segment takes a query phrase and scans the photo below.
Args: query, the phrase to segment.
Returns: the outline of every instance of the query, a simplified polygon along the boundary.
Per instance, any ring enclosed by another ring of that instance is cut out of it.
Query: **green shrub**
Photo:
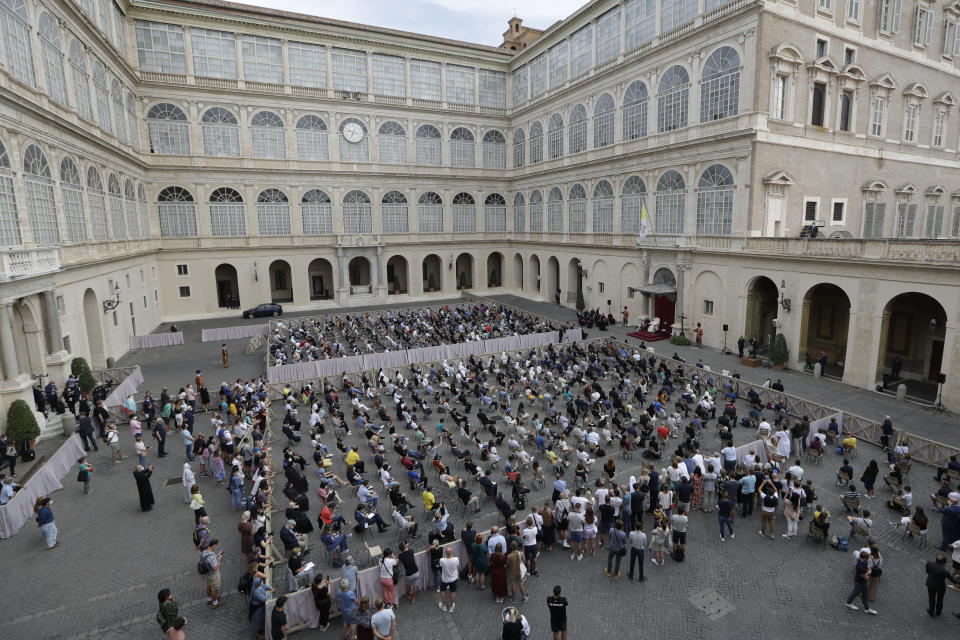
[[[692,344],[691,340],[685,336],[677,335],[672,335],[668,341],[672,344],[682,346],[688,346]]]
[[[11,403],[7,413],[6,432],[9,438],[18,441],[28,440],[27,441],[36,439],[40,434],[40,430],[35,417],[28,404],[23,399],[18,399]]]
[[[84,369],[89,370],[90,368],[86,360],[82,357],[75,357],[71,362],[71,373],[75,375],[79,375]]]
[[[577,311],[582,312],[585,308],[585,300],[582,292],[582,288],[578,288],[576,298],[576,307]]]
[[[785,337],[782,333],[777,333],[774,338],[770,353],[770,358],[773,363],[778,364],[782,364],[786,363],[789,357],[789,353]]]
[[[428,289],[436,289],[437,285],[436,284],[436,279],[434,273],[430,272],[428,276]]]

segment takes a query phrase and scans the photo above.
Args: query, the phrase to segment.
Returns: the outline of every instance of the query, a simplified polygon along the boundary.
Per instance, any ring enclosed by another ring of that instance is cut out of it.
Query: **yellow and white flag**
[[[648,233],[648,220],[646,207],[644,201],[642,204],[641,218],[639,232],[639,236],[641,239],[647,237]]]

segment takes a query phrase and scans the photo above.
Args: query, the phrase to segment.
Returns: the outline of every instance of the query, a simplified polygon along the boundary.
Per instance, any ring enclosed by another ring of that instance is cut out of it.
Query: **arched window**
[[[525,160],[526,140],[524,130],[520,128],[514,132],[513,151],[513,156],[514,168],[520,168],[524,166]]]
[[[211,236],[216,237],[241,237],[246,235],[245,212],[245,207],[242,197],[239,192],[229,187],[222,187],[214,190],[210,195],[209,200],[211,227]]]
[[[646,186],[642,179],[637,176],[630,176],[624,183],[621,193],[621,206],[622,234],[635,234],[641,232],[641,221],[645,205]]]
[[[697,233],[705,235],[730,235],[732,231],[734,180],[730,171],[725,165],[715,164],[709,166],[703,173],[698,181],[697,206]]]
[[[467,128],[459,127],[453,130],[451,134],[451,165],[454,167],[475,167],[474,136]]]
[[[476,233],[476,213],[475,202],[472,196],[464,191],[456,195],[453,200],[453,233]]]
[[[440,132],[435,126],[428,124],[424,124],[419,127],[416,132],[416,164],[420,166],[440,166],[442,163],[442,153],[441,149],[442,139]]]
[[[348,163],[364,163],[369,162],[369,151],[367,129],[365,124],[361,121],[355,118],[346,118],[341,123],[339,129],[339,145],[340,161]],[[348,140],[345,134],[346,129],[350,134],[354,141]],[[359,139],[358,141],[355,132],[359,131]]]
[[[30,21],[24,0],[1,0],[0,5],[0,44],[5,54],[5,65],[8,72],[20,81],[32,87],[35,86],[33,63],[29,32]]]
[[[40,40],[47,91],[48,95],[54,100],[62,105],[67,106],[67,98],[59,28],[46,11],[40,14],[38,34]]]
[[[578,104],[573,108],[568,125],[569,129],[568,150],[569,154],[573,154],[583,152],[587,150],[587,112],[584,106]]]
[[[126,216],[126,224],[130,239],[140,238],[141,236],[136,206],[136,191],[132,180],[127,178],[124,183],[124,201]]]
[[[301,117],[297,122],[296,129],[298,156],[301,161],[329,161],[328,131],[327,126],[323,119],[313,114],[308,114]]]
[[[87,201],[90,213],[92,240],[102,242],[108,240],[108,224],[104,190],[99,171],[94,165],[88,167],[86,179],[87,193]]]
[[[615,104],[613,99],[610,95],[604,92],[597,101],[594,107],[594,148],[600,148],[612,145],[614,143],[615,113]]]
[[[147,121],[150,153],[154,154],[177,155],[190,155],[189,130],[186,113],[176,105],[171,103],[160,103],[151,107],[147,113]]]
[[[217,157],[240,157],[239,129],[237,120],[233,113],[222,107],[213,107],[204,112],[202,119],[202,135],[205,155]]]
[[[311,189],[302,195],[301,210],[303,222],[303,234],[308,235],[333,235],[332,210],[331,199],[327,193],[319,189]]]
[[[664,132],[686,127],[688,122],[688,107],[689,77],[685,69],[677,64],[667,70],[660,81],[658,89],[658,132]]]
[[[535,190],[531,193],[530,200],[529,210],[530,216],[530,231],[534,233],[541,233],[544,231],[543,224],[543,201],[541,191]]]
[[[157,203],[159,213],[161,237],[167,238],[197,237],[196,213],[195,202],[192,194],[184,188],[177,186],[171,186],[164,189],[159,193]]]
[[[406,134],[404,129],[399,123],[392,121],[387,121],[381,125],[378,132],[379,154],[379,162],[390,164],[401,164],[406,163]]]
[[[443,205],[441,197],[434,192],[425,192],[418,197],[418,207],[419,233],[442,233],[443,229]]]
[[[29,217],[34,240],[37,245],[42,246],[59,244],[60,240],[52,174],[46,157],[41,149],[37,145],[31,144],[25,148],[23,156],[23,165],[27,194],[27,201]]]
[[[141,237],[145,239],[150,239],[150,231],[149,216],[145,189],[142,183],[139,183],[137,187],[137,201],[140,220],[140,225]]]
[[[128,135],[130,144],[136,151],[140,151],[140,142],[135,101],[132,92],[127,91],[125,98],[125,109],[127,121]]]
[[[120,240],[127,239],[127,235],[123,207],[121,187],[120,181],[116,174],[111,173],[108,177],[108,188],[110,215],[111,230],[114,240]]]
[[[547,231],[553,233],[563,232],[563,198],[561,190],[557,187],[553,187],[548,195],[547,210]]]
[[[492,130],[485,133],[483,139],[483,168],[506,169],[506,140],[502,133],[497,130]]]
[[[558,113],[552,116],[549,122],[548,133],[548,140],[547,159],[551,160],[559,158],[563,155],[563,117]]]
[[[93,117],[90,99],[89,78],[86,62],[86,53],[78,41],[74,39],[71,42],[69,50],[69,60],[71,68],[74,104],[79,115],[88,121],[92,121]]]
[[[262,111],[255,114],[251,120],[251,132],[253,156],[260,159],[286,159],[284,123],[278,115],[270,111]]]
[[[518,233],[522,233],[526,231],[526,207],[524,197],[522,193],[516,193],[514,200],[514,231]]]
[[[486,232],[506,232],[506,202],[502,195],[494,193],[487,197],[484,204],[484,227]]]
[[[76,164],[68,155],[61,160],[60,169],[60,177],[61,195],[66,226],[66,241],[71,242],[85,242],[87,238],[83,199],[83,185],[79,171]]]
[[[570,233],[586,233],[586,196],[584,188],[581,185],[577,184],[570,189],[567,206],[568,212],[568,229]]]
[[[258,225],[260,236],[286,236],[291,235],[291,222],[289,200],[284,192],[270,187],[259,194],[257,200]]]
[[[122,87],[119,81],[114,76],[111,83],[111,99],[114,118],[114,132],[118,140],[125,143],[128,140]]]
[[[530,132],[530,164],[536,164],[543,161],[543,130],[542,126],[539,122],[535,122],[531,125]]]
[[[707,122],[737,115],[739,98],[740,58],[737,52],[733,48],[724,46],[718,49],[710,55],[703,67],[701,82],[701,97],[700,122]]]
[[[104,65],[101,61],[95,58],[93,62],[93,80],[97,122],[101,129],[108,133],[112,133],[112,123],[109,102],[109,93]]]
[[[353,190],[345,194],[342,205],[342,211],[344,227],[344,232],[349,234],[368,233],[372,233],[372,209],[370,200],[365,192],[357,190]]]
[[[652,230],[659,234],[682,234],[684,230],[684,215],[686,188],[685,183],[681,175],[675,171],[669,170],[658,180],[656,194],[656,220]]]
[[[613,233],[613,215],[614,209],[613,188],[607,180],[602,180],[594,187],[592,209],[593,207],[593,233]]]
[[[635,81],[629,85],[624,97],[623,106],[623,139],[627,141],[641,138],[646,136],[647,129],[648,95],[646,85],[641,81]]]
[[[22,242],[17,209],[17,203],[10,160],[4,144],[0,140],[0,245],[14,247],[19,246]]]
[[[390,191],[383,196],[381,203],[381,209],[382,229],[384,233],[408,233],[409,229],[408,222],[408,203],[406,198],[400,191]]]

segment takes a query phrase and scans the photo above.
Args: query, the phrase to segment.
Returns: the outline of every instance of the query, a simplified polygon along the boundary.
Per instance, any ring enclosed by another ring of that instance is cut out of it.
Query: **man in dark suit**
[[[82,413],[78,422],[77,431],[81,438],[85,451],[89,452],[91,444],[95,452],[98,451],[98,447],[94,433],[94,426],[92,420],[86,413]]]
[[[928,594],[928,613],[931,617],[940,616],[942,613],[943,603],[946,587],[946,580],[950,579],[954,584],[958,584],[958,582],[946,565],[946,556],[941,553],[936,556],[935,561],[928,561],[926,564],[926,570],[927,576],[926,583]]]

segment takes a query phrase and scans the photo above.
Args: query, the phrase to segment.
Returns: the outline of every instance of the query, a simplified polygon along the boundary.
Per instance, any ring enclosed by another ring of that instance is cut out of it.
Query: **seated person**
[[[844,500],[854,503],[859,506],[861,500],[861,496],[852,482],[848,486],[848,491],[842,495]],[[846,505],[844,505],[845,511],[849,513],[852,509]]]
[[[346,473],[348,482],[353,486],[361,485],[365,483],[366,479],[360,475],[356,469],[352,466],[348,466],[347,469],[347,473]]]
[[[362,511],[358,508],[354,514],[358,527],[361,531],[367,529],[371,524],[376,523],[379,532],[381,532],[392,525],[384,522],[380,515],[375,511]]]
[[[318,524],[322,529],[327,526],[330,526],[332,530],[339,531],[345,522],[345,520],[341,514],[334,515],[328,506],[329,505],[324,504],[318,517]]]
[[[416,469],[411,469],[407,471],[408,480],[411,489],[415,489],[421,487],[425,489],[428,488],[427,482],[425,477],[421,475]]]
[[[430,535],[431,540],[435,538],[441,538],[447,541],[453,541],[455,533],[453,525],[448,520],[449,515],[444,505],[440,503],[434,513],[434,518],[432,523],[434,531]]]
[[[855,516],[847,516],[847,520],[851,525],[850,536],[854,535],[854,527],[858,527],[864,530],[869,535],[871,531],[872,523],[872,519],[869,518],[870,514],[869,510],[863,510],[861,516],[853,517]]]
[[[916,526],[922,534],[927,531],[928,523],[928,519],[922,507],[917,507],[913,517],[902,517],[899,522],[890,522],[894,527],[905,526],[909,524],[912,524]],[[908,533],[908,538],[913,536],[912,532]]]
[[[358,498],[362,504],[372,506],[375,510],[378,505],[378,497],[375,491],[371,488],[368,480],[364,480],[363,484],[360,485],[358,489]]]
[[[415,538],[419,537],[417,533],[418,525],[413,515],[406,516],[395,507],[392,512],[392,517],[394,521],[400,529],[409,531],[411,537]]]
[[[492,479],[492,474],[491,470],[487,470],[482,478],[480,478],[479,482],[487,496],[492,498],[497,495],[497,484]]]
[[[356,447],[350,447],[348,452],[345,458],[345,462],[348,467],[354,467],[356,471],[362,474],[364,471],[364,462],[360,458],[358,453]]]
[[[847,477],[847,481],[853,477],[854,473],[853,468],[850,464],[849,460],[845,458],[842,465],[838,470],[838,483],[840,480],[839,473],[845,473]]]
[[[842,447],[845,449],[855,450],[857,446],[857,439],[852,436],[846,436],[841,442]]]
[[[300,547],[296,547],[292,551],[291,555],[288,561],[288,566],[292,573],[295,580],[303,578],[307,584],[313,581],[313,569],[305,569],[306,564],[303,559],[303,554]]]
[[[427,511],[432,511],[437,505],[435,496],[429,489],[425,489],[422,493],[422,499],[424,506]]]
[[[823,531],[825,537],[828,533],[830,525],[829,519],[830,515],[828,511],[818,504],[814,511],[813,520],[811,521],[811,525]]]
[[[503,498],[502,494],[498,493],[495,499],[495,504],[497,508],[501,513],[505,520],[509,520],[510,516],[516,513],[516,509]]]
[[[457,492],[458,500],[466,507],[472,508],[474,512],[480,512],[479,499],[477,496],[473,496],[471,491],[468,489],[465,481],[461,479]]]
[[[945,467],[937,466],[936,482],[940,482],[942,476],[950,471],[960,473],[960,463],[958,460],[956,455],[951,455]]]
[[[336,534],[331,526],[325,525],[321,534],[321,539],[328,551],[336,548],[340,552],[345,553],[349,551],[347,545],[347,535],[342,533]]]
[[[413,507],[413,504],[408,500],[407,495],[400,490],[399,485],[395,485],[397,486],[391,487],[388,495],[392,505],[403,513],[406,513],[407,509]]]
[[[824,454],[823,453],[823,446],[822,441],[818,438],[812,438],[808,448],[815,451],[820,455]]]

